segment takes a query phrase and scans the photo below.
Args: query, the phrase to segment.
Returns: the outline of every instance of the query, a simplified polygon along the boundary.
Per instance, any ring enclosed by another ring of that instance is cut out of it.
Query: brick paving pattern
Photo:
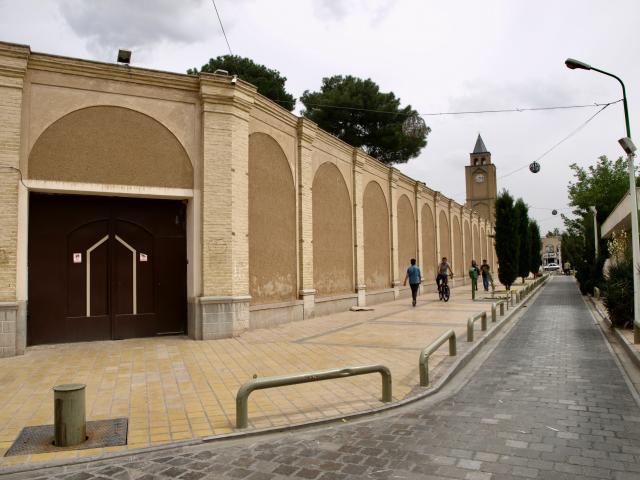
[[[208,341],[194,341],[184,337],[168,337],[30,347],[25,355],[0,360],[0,469],[14,465],[99,455],[108,452],[152,446],[232,432],[235,415],[235,395],[240,385],[256,374],[261,377],[356,365],[381,363],[392,369],[394,401],[405,398],[418,384],[418,361],[419,351],[448,329],[455,329],[460,339],[464,338],[467,317],[484,310],[490,310],[490,302],[471,302],[469,286],[453,287],[450,303],[439,302],[433,289],[421,296],[416,308],[411,308],[410,297],[374,306],[374,311],[345,312],[263,329],[251,330],[236,338]],[[281,426],[344,415],[381,406],[379,381],[369,375],[254,392],[249,401],[250,428]],[[86,383],[87,420],[101,420],[122,417],[129,418],[128,444],[124,446],[2,457],[25,426],[53,424],[52,386],[65,383]],[[433,381],[450,358],[443,347],[430,358]],[[477,324],[476,338],[483,337]],[[461,341],[460,354],[468,346]]]
[[[619,480],[640,479],[640,411],[577,290],[574,280],[557,276],[547,286],[518,323],[479,369],[474,378],[454,395],[428,410],[420,402],[386,417],[312,431],[292,433],[268,439],[250,438],[234,445],[212,444],[168,450],[86,466],[74,471],[53,470],[28,474],[23,478],[106,479],[140,479],[167,478],[194,479],[273,479],[277,478],[334,479],[466,479],[470,480],[531,478],[550,479],[606,478]]]

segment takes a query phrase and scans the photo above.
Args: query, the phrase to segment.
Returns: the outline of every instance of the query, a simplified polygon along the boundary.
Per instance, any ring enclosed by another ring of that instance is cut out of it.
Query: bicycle
[[[448,302],[450,298],[450,287],[449,289],[447,278],[446,280],[446,276],[441,282],[438,288],[439,298],[439,300],[441,300],[445,302]]]

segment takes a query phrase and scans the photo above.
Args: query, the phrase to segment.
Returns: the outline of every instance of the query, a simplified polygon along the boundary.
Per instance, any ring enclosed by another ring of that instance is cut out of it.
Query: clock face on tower
[[[484,174],[476,174],[474,178],[475,182],[478,183],[483,183],[485,179],[485,178]]]

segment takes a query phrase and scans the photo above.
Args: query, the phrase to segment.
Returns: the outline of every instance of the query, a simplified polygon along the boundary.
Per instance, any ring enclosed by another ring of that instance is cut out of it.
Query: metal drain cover
[[[54,433],[54,425],[35,426],[23,428],[19,436],[5,454],[5,456],[23,455],[32,454],[106,447],[110,446],[127,445],[128,418],[117,418],[113,419],[86,422],[86,430],[88,439],[81,444],[68,447],[57,447],[53,445]]]

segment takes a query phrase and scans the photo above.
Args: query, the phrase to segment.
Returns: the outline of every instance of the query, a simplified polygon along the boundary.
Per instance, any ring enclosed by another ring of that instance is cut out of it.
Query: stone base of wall
[[[198,336],[203,340],[207,340],[232,337],[237,336],[249,328],[249,306],[250,296],[239,296],[235,297],[227,296],[210,296],[208,297],[200,297],[198,301],[199,305],[200,329],[201,335]]]
[[[16,339],[18,311],[18,302],[0,302],[0,357],[8,357],[16,355]]]
[[[390,302],[394,300],[394,289],[390,289],[368,292],[366,298],[367,305],[369,306],[381,303]]]
[[[291,302],[274,304],[256,305],[249,308],[250,312],[249,329],[267,328],[286,323],[303,320],[304,318],[304,305],[302,300]]]
[[[353,306],[357,306],[358,301],[357,294],[350,294],[338,296],[315,298],[315,305],[314,309],[316,317],[338,313],[344,312],[348,310]]]
[[[398,291],[396,295],[396,299],[402,298],[411,297],[411,291],[410,287],[398,286]]]

